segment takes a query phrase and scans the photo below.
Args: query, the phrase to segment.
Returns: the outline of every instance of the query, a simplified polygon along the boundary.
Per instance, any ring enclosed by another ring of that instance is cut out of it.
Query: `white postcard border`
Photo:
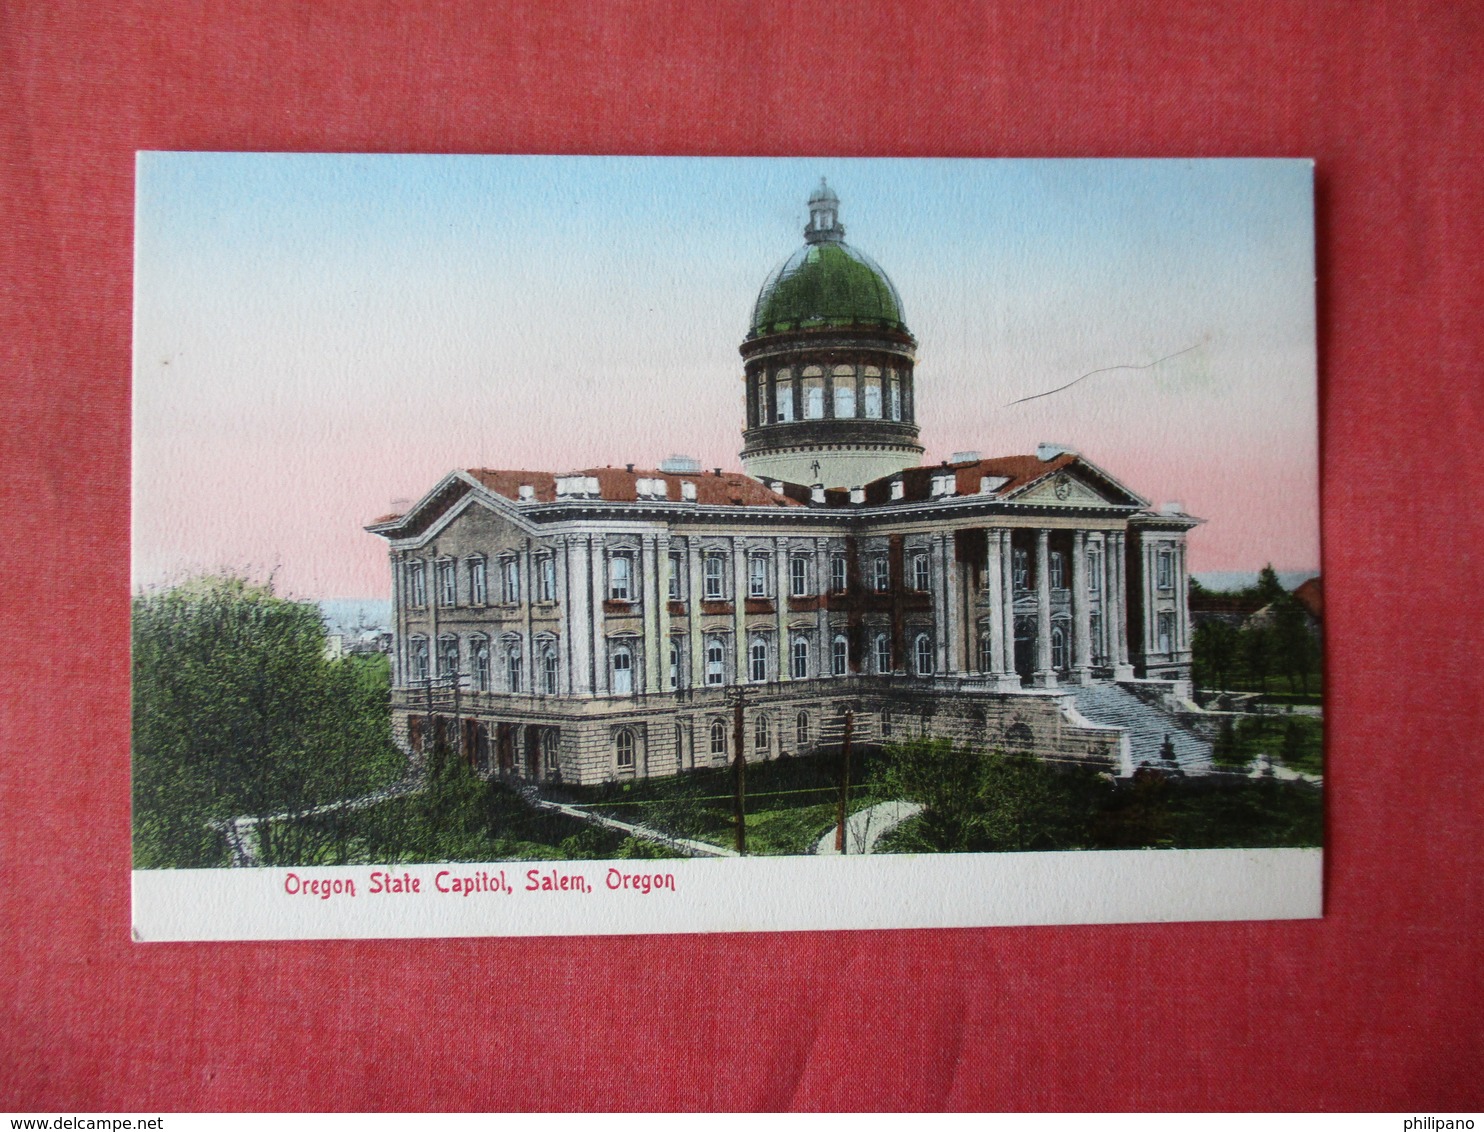
[[[1322,851],[1318,849],[1215,849],[663,860],[516,861],[412,865],[133,871],[133,936],[142,942],[471,937],[883,929],[1318,918],[1322,913]],[[392,877],[402,878],[401,891],[387,891]]]

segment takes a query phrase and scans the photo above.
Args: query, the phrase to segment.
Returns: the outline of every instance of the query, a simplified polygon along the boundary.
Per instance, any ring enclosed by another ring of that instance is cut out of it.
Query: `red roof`
[[[1322,580],[1319,576],[1307,580],[1299,585],[1293,592],[1293,596],[1306,607],[1316,620],[1322,621],[1323,615],[1323,603]]]
[[[762,482],[737,472],[677,474],[655,470],[603,467],[577,470],[562,474],[597,478],[601,500],[613,502],[628,502],[639,500],[637,485],[638,479],[663,480],[666,484],[666,500],[681,501],[681,480],[695,483],[698,503],[711,506],[796,507],[802,505],[800,501],[769,490]],[[513,500],[519,498],[519,486],[533,486],[537,501],[550,502],[556,499],[556,475],[552,473],[511,470],[469,469],[467,473],[487,488]]]

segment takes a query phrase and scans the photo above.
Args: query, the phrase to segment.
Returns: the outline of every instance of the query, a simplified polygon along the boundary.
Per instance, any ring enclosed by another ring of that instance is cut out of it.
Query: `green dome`
[[[754,308],[750,337],[799,329],[866,324],[906,332],[900,297],[884,271],[869,257],[841,241],[809,244],[797,251],[770,275],[760,292]]]
[[[811,222],[804,232],[807,243],[775,270],[762,287],[754,308],[749,338],[800,329],[869,325],[907,333],[899,294],[883,270],[870,257],[846,244],[838,213],[839,200],[824,181],[809,200]]]

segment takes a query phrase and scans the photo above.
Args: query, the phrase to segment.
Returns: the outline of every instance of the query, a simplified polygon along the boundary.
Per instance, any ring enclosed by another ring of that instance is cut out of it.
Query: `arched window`
[[[890,639],[886,633],[878,633],[874,640],[874,649],[875,669],[878,674],[889,674],[892,670]]]
[[[834,417],[839,418],[853,418],[856,414],[856,392],[854,371],[852,367],[843,365],[834,367],[833,374],[834,398]]]
[[[749,648],[749,679],[753,682],[764,682],[767,678],[767,643],[761,638],[754,638]]]
[[[473,683],[476,691],[488,691],[490,687],[490,657],[488,641],[483,638],[476,638],[471,644],[473,674]]]
[[[754,719],[754,744],[755,750],[764,752],[768,751],[770,744],[770,735],[768,717],[760,712]]]
[[[808,367],[803,372],[802,386],[804,419],[822,419],[824,415],[824,384],[822,370],[818,367]]]
[[[916,637],[914,645],[914,652],[916,664],[916,671],[919,676],[931,676],[933,672],[933,649],[931,639],[925,632]]]
[[[523,680],[521,645],[518,641],[506,642],[507,690],[511,692],[521,692]]]
[[[542,664],[544,692],[549,695],[555,695],[558,691],[558,680],[559,672],[557,651],[555,645],[548,645],[543,652]]]
[[[438,674],[441,678],[457,675],[459,666],[459,645],[456,637],[439,638]]]
[[[620,729],[615,736],[615,759],[618,769],[632,769],[635,765],[635,739],[633,733],[627,729]]]
[[[628,555],[616,554],[610,560],[609,569],[610,579],[609,596],[611,600],[631,600],[633,589],[633,561]]]
[[[790,558],[789,562],[790,582],[790,594],[794,597],[802,597],[808,595],[808,559],[797,555]]]
[[[704,583],[704,597],[708,600],[722,600],[725,595],[724,575],[725,571],[725,559],[721,554],[707,554],[703,562]]]
[[[890,567],[888,558],[884,555],[879,555],[872,559],[872,587],[877,592],[886,592],[890,587]]]
[[[979,638],[978,654],[980,671],[988,673],[993,670],[993,643],[991,635],[986,633]]]
[[[808,713],[801,710],[796,717],[796,745],[801,750],[808,746],[810,739],[810,725]]]
[[[831,642],[831,674],[838,677],[846,675],[848,670],[848,643],[845,635],[836,635]]]
[[[809,674],[809,651],[807,638],[801,634],[795,634],[791,643],[791,667],[790,674],[793,679],[806,679]]]
[[[888,371],[888,407],[890,419],[899,422],[902,418],[902,408],[901,387],[897,373],[894,369]]]
[[[768,556],[757,554],[749,556],[748,563],[748,596],[752,598],[766,598],[769,594],[769,580],[771,573],[771,560]]]
[[[724,760],[727,754],[727,742],[726,727],[722,720],[717,719],[711,723],[709,733],[710,752],[714,760]]]
[[[1052,650],[1052,666],[1056,669],[1065,669],[1068,665],[1067,632],[1063,626],[1057,625],[1052,628],[1051,638]]]
[[[611,692],[617,695],[627,695],[633,693],[633,658],[631,649],[626,645],[618,645],[613,648],[611,656]]]
[[[913,589],[923,593],[931,589],[929,562],[928,556],[923,553],[913,555],[912,566]]]
[[[706,648],[706,674],[705,678],[707,686],[718,686],[724,684],[725,648],[721,638],[713,636],[708,638]]]
[[[672,637],[669,648],[669,686],[672,690],[680,687],[680,673],[682,649],[680,640]]]
[[[881,419],[883,412],[882,385],[880,369],[869,366],[863,370],[862,387],[863,415],[870,419]]]
[[[775,381],[776,420],[782,424],[794,420],[793,386],[788,369],[778,370]]]
[[[1017,750],[1031,750],[1034,744],[1033,734],[1029,726],[1024,723],[1015,723],[1008,728],[1006,734],[1006,747]]]
[[[541,745],[545,770],[548,775],[553,775],[558,773],[560,769],[559,734],[555,728],[547,728],[542,732]]]
[[[429,673],[429,662],[428,643],[426,639],[421,637],[415,637],[410,641],[409,656],[410,678],[415,681],[427,681]]]

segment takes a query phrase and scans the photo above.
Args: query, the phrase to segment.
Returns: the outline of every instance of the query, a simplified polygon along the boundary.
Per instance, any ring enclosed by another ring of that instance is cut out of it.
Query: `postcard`
[[[1312,917],[1322,913],[1323,742],[1312,162],[1297,160],[1004,160],[493,157],[143,152],[137,165],[132,616],[134,939],[147,941],[861,929]]]

